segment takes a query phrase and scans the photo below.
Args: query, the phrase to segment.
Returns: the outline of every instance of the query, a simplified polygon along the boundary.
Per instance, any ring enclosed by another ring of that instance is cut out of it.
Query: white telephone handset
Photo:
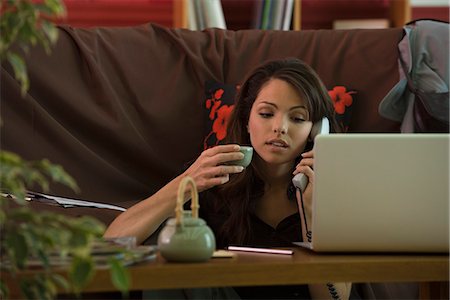
[[[315,137],[320,134],[329,134],[330,132],[330,126],[329,121],[325,116],[324,118],[318,122],[314,124],[311,130],[310,134],[310,138],[314,141]],[[292,180],[292,181],[295,187],[300,189],[303,193],[308,183],[308,177],[301,173],[297,173]]]

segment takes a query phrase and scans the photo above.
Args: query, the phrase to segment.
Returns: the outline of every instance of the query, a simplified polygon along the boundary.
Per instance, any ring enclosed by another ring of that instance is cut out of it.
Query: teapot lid
[[[185,227],[187,227],[192,226],[190,227],[199,226],[203,226],[206,224],[205,220],[204,220],[200,218],[194,218],[186,216],[185,215],[182,222]],[[175,226],[176,224],[176,218],[171,218],[167,221],[167,225],[171,226]]]

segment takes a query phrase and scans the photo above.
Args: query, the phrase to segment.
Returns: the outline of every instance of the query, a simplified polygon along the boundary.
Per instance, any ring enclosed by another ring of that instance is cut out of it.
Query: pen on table
[[[293,250],[283,249],[278,249],[262,248],[248,247],[232,246],[228,246],[227,249],[231,251],[237,251],[252,252],[261,253],[276,254],[291,255],[293,254]]]

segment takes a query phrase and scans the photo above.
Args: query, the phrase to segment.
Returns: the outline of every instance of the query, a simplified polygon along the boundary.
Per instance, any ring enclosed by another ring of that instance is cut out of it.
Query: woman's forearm
[[[156,193],[148,198],[145,199],[120,214],[109,226],[104,234],[104,237],[112,237],[135,236],[136,238],[137,244],[140,244],[158,229],[158,228],[165,220],[173,215],[176,205],[178,188],[181,177],[179,176],[170,182]]]
[[[135,236],[138,244],[140,244],[159,228],[159,226],[168,218],[173,215],[175,210],[179,185],[183,177],[188,176],[192,177],[196,183],[197,191],[201,192],[218,185],[228,182],[230,174],[239,173],[243,171],[243,167],[239,166],[228,166],[223,164],[224,162],[242,159],[244,155],[239,151],[241,146],[235,144],[219,145],[205,150],[189,168],[185,172],[174,179],[152,196],[131,207],[125,212],[118,216],[110,225],[103,236],[110,237]],[[190,188],[186,188],[184,198],[185,203],[190,197]]]

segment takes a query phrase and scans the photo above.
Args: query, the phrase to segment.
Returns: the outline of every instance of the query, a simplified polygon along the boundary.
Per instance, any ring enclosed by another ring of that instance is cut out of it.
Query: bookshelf
[[[293,0],[295,9],[293,14],[291,28],[295,30],[306,29],[323,29],[332,28],[332,24],[335,19],[364,19],[383,18],[388,20],[390,28],[402,26],[410,20],[418,18],[432,18],[445,21],[449,21],[449,6],[445,0]],[[150,22],[170,27],[187,28],[187,20],[184,13],[188,0],[63,0],[67,8],[67,17],[59,22],[77,27],[106,26],[131,26]],[[254,18],[258,4],[266,0],[221,0],[227,28],[234,30],[254,28]],[[420,5],[416,4],[420,1]]]
[[[348,19],[352,20],[365,19],[384,19],[389,27],[400,27],[411,20],[411,7],[410,0],[300,0],[292,0],[293,4],[291,30],[312,29],[331,29],[333,25],[333,21],[337,19]],[[237,30],[243,29],[256,28],[255,15],[262,10],[267,3],[271,2],[274,9],[286,0],[221,0],[221,2],[226,23],[228,29]],[[185,2],[192,0],[174,0],[174,27],[186,27],[182,25],[186,23],[180,15],[186,8]],[[277,29],[275,28],[265,28],[262,25],[262,29]]]

